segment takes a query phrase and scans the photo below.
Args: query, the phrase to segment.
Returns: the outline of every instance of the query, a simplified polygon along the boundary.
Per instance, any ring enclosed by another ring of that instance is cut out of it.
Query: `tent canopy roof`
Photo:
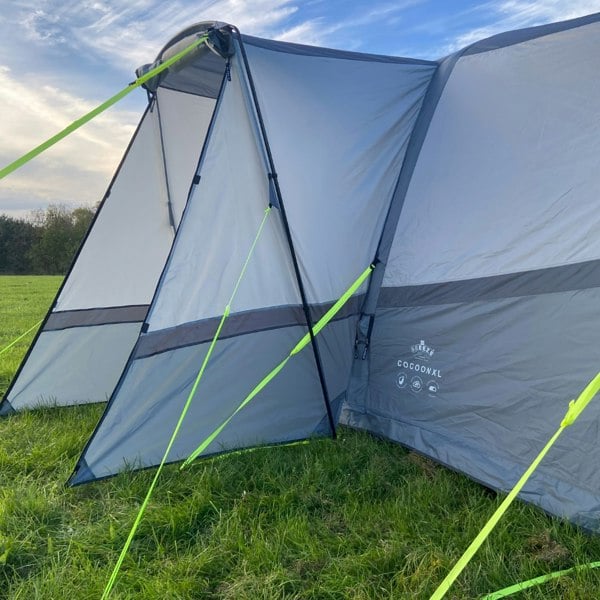
[[[202,21],[187,27],[174,36],[159,52],[154,62],[140,67],[136,72],[139,76],[189,45],[200,36],[209,35],[207,42],[158,78],[152,80],[144,86],[153,93],[158,86],[174,90],[212,98],[217,97],[225,65],[225,59],[233,54],[234,48],[232,41],[233,35],[239,35],[238,29],[230,24],[218,21]],[[368,62],[379,62],[430,65],[436,65],[445,61],[448,57],[435,61],[354,52],[272,40],[246,35],[240,35],[244,43],[273,51],[306,56]],[[455,58],[492,51],[569,29],[600,21],[600,13],[586,16],[562,22],[539,26],[498,34],[472,44],[451,55]]]

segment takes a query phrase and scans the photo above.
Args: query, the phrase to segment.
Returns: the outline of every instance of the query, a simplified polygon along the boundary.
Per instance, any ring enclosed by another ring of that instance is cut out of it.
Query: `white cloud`
[[[62,80],[72,86],[75,77],[84,90],[87,83],[99,88],[94,76],[101,75],[108,81],[106,65],[118,70],[130,77],[137,66],[152,61],[164,43],[180,30],[197,21],[226,19],[247,33],[272,37],[286,29],[286,23],[299,9],[289,0],[227,0],[191,2],[187,0],[111,0],[23,0],[3,12],[4,64],[12,64],[24,47],[34,61],[39,53],[53,52],[55,69],[47,73],[39,73],[32,62],[14,71],[0,65],[0,100],[1,112],[0,165],[5,165],[37,145],[101,102],[104,98],[86,98],[85,94],[64,92],[59,89]],[[101,198],[139,118],[138,114],[113,108],[0,182],[0,211],[22,212],[52,202],[93,203]],[[95,63],[99,66],[87,72],[77,65],[77,57],[89,65]],[[300,23],[296,30],[299,35],[308,30]],[[74,65],[78,71],[67,70],[67,65]]]
[[[0,105],[3,109],[0,118],[0,165],[6,164],[56,132],[105,98],[92,98],[59,90],[60,83],[78,76],[78,84],[105,87],[96,80],[102,75],[111,86],[107,66],[130,78],[135,67],[152,61],[165,42],[190,23],[206,20],[224,20],[236,25],[245,33],[299,43],[360,48],[363,29],[399,23],[404,17],[403,11],[427,0],[374,1],[369,7],[360,9],[349,4],[347,12],[339,18],[328,17],[327,3],[304,3],[300,0],[169,0],[21,0],[1,12],[0,24],[5,35],[0,61],[16,60],[27,52],[64,57],[66,65],[73,65],[78,57],[98,66],[89,72],[61,71],[60,60],[56,60],[56,69],[46,74],[36,72],[35,61],[13,72],[0,66]],[[39,206],[49,202],[95,202],[101,197],[139,118],[139,114],[121,110],[117,107],[94,121],[0,183],[0,212],[8,206]],[[447,45],[429,54],[440,56],[498,32],[576,17],[600,10],[600,0],[489,0],[447,17],[445,22],[439,22],[438,38],[448,39]]]
[[[275,36],[279,41],[292,42],[311,45],[322,45],[324,37],[322,19],[315,19],[313,20],[305,21],[281,32]]]
[[[403,11],[414,6],[422,4],[427,0],[405,0],[401,2],[397,2],[389,4],[374,4],[370,10],[361,11],[357,14],[329,23],[322,17],[307,20],[279,33],[275,32],[271,34],[274,38],[283,41],[294,42],[311,45],[336,46],[335,34],[343,33],[343,49],[352,49],[362,46],[360,36],[353,36],[351,31],[378,24],[397,24],[402,18]]]
[[[38,157],[26,166],[0,181],[0,212],[5,208],[4,204],[26,210],[50,203],[92,204],[100,200],[130,138],[139,117],[136,113],[113,109],[98,117]],[[2,129],[2,144],[0,148],[0,163],[4,166],[39,144],[100,103],[77,97],[34,79],[17,79],[7,67],[0,67],[0,104],[3,108]]]
[[[255,35],[272,35],[285,28],[284,22],[299,10],[290,0],[256,0],[249,2],[242,0],[203,0],[196,2],[177,0],[166,2],[159,0],[115,0],[111,3],[86,0],[30,0],[22,5],[18,20],[30,39],[38,43],[60,45],[74,49],[91,51],[99,57],[109,60],[113,65],[127,69],[128,73],[141,64],[152,61],[164,43],[180,30],[198,21],[224,20],[238,26],[243,32]]]
[[[498,3],[497,11],[505,15],[507,20],[515,27],[523,27],[538,23],[558,21],[570,19],[600,11],[600,0],[571,0],[567,2],[563,0],[505,0]]]
[[[480,40],[502,32],[580,17],[600,11],[600,0],[526,0],[502,0],[485,3],[476,8],[477,13],[486,14],[486,25],[480,26],[459,34],[451,43],[444,48],[442,54],[448,54]]]

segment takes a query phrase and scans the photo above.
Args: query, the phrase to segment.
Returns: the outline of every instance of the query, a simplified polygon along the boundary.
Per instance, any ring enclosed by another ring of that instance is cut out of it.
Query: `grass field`
[[[124,599],[401,599],[427,599],[500,502],[495,494],[394,444],[344,429],[338,441],[322,440],[305,445],[263,450],[201,462],[181,474],[172,466],[165,471],[121,573],[112,597]],[[63,485],[102,411],[101,405],[29,412],[0,420],[0,599],[90,599],[99,598],[152,477],[152,472],[125,474],[104,482],[68,489]],[[522,580],[579,563],[600,560],[600,536],[591,536],[517,501],[446,597],[466,600]],[[53,277],[0,277],[0,349],[43,316],[61,279]],[[531,599],[592,599],[600,597],[600,571],[589,571],[567,576],[518,596]],[[0,357],[0,394],[5,390],[33,334]]]

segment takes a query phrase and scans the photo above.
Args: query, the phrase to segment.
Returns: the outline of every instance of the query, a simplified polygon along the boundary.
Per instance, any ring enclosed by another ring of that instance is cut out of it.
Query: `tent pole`
[[[167,196],[167,205],[170,225],[173,231],[173,235],[176,236],[177,228],[174,215],[168,171],[165,148],[163,130],[162,119],[159,105],[158,94],[158,89],[153,96],[153,104],[156,109],[159,129],[159,134],[163,166]]]
[[[254,84],[247,56],[239,30],[232,26],[232,30],[237,36],[245,69],[249,84],[253,102],[267,156],[270,171],[269,178],[273,183],[277,197],[283,225],[290,251],[297,283],[300,292],[303,310],[308,328],[322,392],[333,440],[337,435],[330,398],[327,387],[320,353],[313,329],[313,324],[302,278],[295,250],[274,163]]]

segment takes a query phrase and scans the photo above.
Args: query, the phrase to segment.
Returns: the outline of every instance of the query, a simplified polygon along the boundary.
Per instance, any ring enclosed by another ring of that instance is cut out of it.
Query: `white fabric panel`
[[[432,65],[361,61],[290,54],[247,45],[247,51],[294,241],[306,286],[309,303],[336,300],[374,257],[383,224],[405,153],[406,147],[425,92],[434,70]]]
[[[101,211],[60,296],[55,310],[63,310],[130,305],[149,304],[175,234],[169,223],[168,208],[157,116],[155,111],[146,114],[131,148],[113,185],[112,190]]]
[[[412,179],[386,271],[384,285],[415,285],[496,275],[579,262],[600,257],[600,214],[597,209],[600,192],[600,82],[597,59],[600,54],[600,24],[593,24],[489,52],[467,56],[458,61],[438,105]]]
[[[179,223],[183,212],[192,180],[195,173],[199,157],[215,105],[215,99],[178,92],[162,88],[158,88],[157,93],[165,149],[169,188],[176,222]]]
[[[231,67],[231,81],[226,85],[201,170],[201,181],[196,187],[178,233],[177,240],[162,285],[148,319],[151,331],[221,315],[230,296],[269,202],[267,171],[256,141],[242,91],[237,58],[233,59]],[[278,211],[273,209],[268,219],[232,308],[239,311],[277,305],[299,304],[299,298]]]

